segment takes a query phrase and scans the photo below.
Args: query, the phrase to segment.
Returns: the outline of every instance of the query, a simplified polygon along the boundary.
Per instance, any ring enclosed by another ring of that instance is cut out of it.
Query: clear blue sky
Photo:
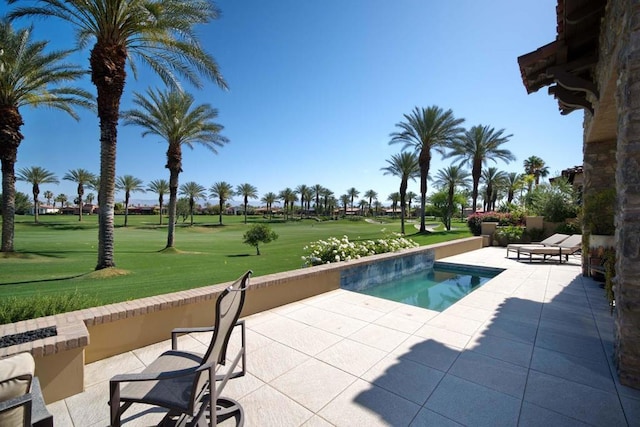
[[[218,120],[231,142],[214,154],[202,146],[184,150],[182,182],[195,181],[209,189],[214,182],[225,180],[235,186],[247,182],[257,187],[260,195],[302,185],[322,184],[339,196],[352,186],[363,194],[370,189],[377,191],[382,202],[400,186],[397,178],[381,173],[387,159],[400,151],[401,145],[388,145],[390,132],[415,107],[440,106],[465,119],[467,127],[482,123],[514,135],[505,146],[517,156],[516,162],[496,164],[501,170],[523,172],[522,161],[533,154],[543,158],[552,174],[582,163],[582,111],[561,117],[556,101],[544,90],[527,96],[517,64],[517,57],[556,39],[555,0],[537,0],[535,8],[510,0],[425,1],[421,0],[337,0],[315,1],[285,0],[220,0],[221,18],[200,29],[204,46],[214,55],[231,90],[225,92],[210,84],[201,91],[185,85],[200,103],[209,103],[220,111]],[[98,120],[93,113],[83,112],[79,124],[61,111],[22,109],[24,140],[19,148],[17,168],[41,166],[56,173],[59,179],[70,169],[85,168],[95,173],[99,171]],[[132,174],[145,182],[169,176],[164,166],[167,144],[156,137],[142,137],[140,128],[119,126],[116,175]],[[35,38],[55,40],[50,46],[63,49],[74,45],[66,23],[37,20]],[[129,72],[122,108],[131,108],[132,93],[162,83],[141,65],[138,82]],[[74,196],[75,184],[61,180],[60,185],[44,185],[41,189]],[[435,153],[431,165],[431,175],[451,163]],[[72,59],[88,69],[88,50],[74,55]],[[153,202],[157,195],[136,193],[132,198]],[[17,182],[17,190],[30,194],[29,184]],[[411,182],[408,189],[419,194],[419,182]],[[88,78],[81,84],[96,93]]]

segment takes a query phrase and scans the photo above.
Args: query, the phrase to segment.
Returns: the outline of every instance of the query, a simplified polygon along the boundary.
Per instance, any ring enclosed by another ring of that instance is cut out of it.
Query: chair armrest
[[[0,413],[23,406],[27,409],[30,409],[32,404],[32,397],[31,393],[26,393],[26,394],[0,402]]]
[[[53,415],[47,410],[42,393],[38,377],[34,377],[31,386],[31,394],[33,399],[33,403],[31,413],[31,420],[33,427],[53,427]]]

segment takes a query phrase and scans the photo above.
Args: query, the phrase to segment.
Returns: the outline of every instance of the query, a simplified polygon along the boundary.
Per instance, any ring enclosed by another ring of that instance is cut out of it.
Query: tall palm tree
[[[61,193],[56,196],[55,201],[60,203],[61,208],[64,207],[64,206],[68,199],[67,195],[63,193]]]
[[[506,175],[505,181],[507,192],[507,203],[512,203],[516,191],[520,190],[524,184],[523,175],[519,174],[516,172],[511,172]]]
[[[505,172],[499,170],[495,167],[490,167],[483,171],[482,176],[484,183],[486,187],[486,194],[485,199],[486,209],[484,210],[490,211],[495,209],[495,200],[494,196],[497,196],[497,190],[500,185],[505,178],[506,174]]]
[[[48,190],[46,190],[43,194],[45,199],[47,200],[47,205],[51,205],[51,201],[54,197],[54,193],[52,191]]]
[[[177,201],[177,195],[179,183],[179,175],[182,171],[182,145],[193,149],[195,143],[201,145],[217,154],[216,148],[224,145],[229,140],[219,133],[224,127],[212,121],[218,116],[218,111],[207,104],[194,105],[194,97],[187,93],[175,90],[164,91],[149,89],[146,93],[146,97],[135,92],[133,101],[137,108],[123,112],[124,125],[137,125],[144,129],[142,136],[151,135],[159,136],[168,143],[166,168],[170,171],[169,184],[169,217],[166,248],[174,247]]]
[[[344,210],[345,216],[347,213],[347,207],[350,200],[350,195],[348,194],[344,194],[340,196],[340,202],[342,203]],[[353,206],[353,201],[352,204]]]
[[[23,139],[23,135],[20,130],[24,123],[21,111],[22,107],[48,107],[61,110],[78,119],[73,107],[78,105],[89,106],[90,95],[82,90],[62,85],[82,76],[84,72],[76,67],[63,62],[71,51],[53,51],[45,53],[47,42],[36,42],[31,39],[32,28],[16,30],[3,18],[0,23],[0,159],[2,175],[2,234],[0,252],[14,252],[15,182],[15,166],[18,148]]]
[[[420,176],[421,214],[420,232],[425,233],[425,208],[427,188],[431,158],[431,150],[433,149],[444,155],[444,149],[452,144],[464,130],[461,126],[465,119],[454,117],[452,110],[445,111],[441,108],[436,106],[425,108],[415,107],[411,114],[404,114],[405,121],[396,124],[400,131],[390,133],[391,139],[390,144],[403,143],[403,150],[410,149],[419,154]]]
[[[269,213],[269,217],[271,220],[272,216],[272,206],[273,204],[278,198],[276,194],[272,192],[267,192],[262,198],[260,202],[265,203],[267,211]]]
[[[406,196],[409,179],[415,180],[415,178],[420,176],[420,168],[417,153],[413,152],[405,151],[398,154],[392,155],[391,159],[386,160],[388,166],[380,169],[384,171],[384,175],[392,175],[400,178],[400,186],[399,190],[400,200],[401,222],[401,234],[405,234],[405,222]]]
[[[453,157],[457,160],[460,160],[460,165],[470,165],[473,183],[472,194],[472,209],[475,213],[477,206],[478,188],[482,172],[482,167],[487,165],[489,159],[496,163],[498,159],[508,162],[517,159],[509,150],[499,147],[508,142],[512,135],[504,135],[505,129],[496,130],[490,126],[476,125],[465,131],[463,135],[453,141],[451,146],[451,150],[446,157]]]
[[[245,184],[237,185],[235,193],[238,195],[243,197],[244,219],[244,223],[247,224],[247,211],[248,199],[254,199],[258,198],[258,193],[256,187],[247,183],[243,183]]]
[[[462,165],[450,165],[449,167],[439,170],[433,183],[447,191],[447,214],[445,220],[445,227],[447,230],[451,230],[451,220],[454,210],[454,198],[456,191],[459,187],[467,187],[469,183],[469,174],[466,170],[462,169]]]
[[[548,177],[549,173],[549,170],[545,163],[543,159],[537,156],[533,155],[524,160],[523,165],[526,173],[535,176],[535,186],[539,185],[540,178]]]
[[[306,184],[302,184],[298,186],[295,188],[294,192],[300,195],[301,208],[300,209],[300,217],[302,218],[304,210],[304,204],[307,199],[306,198],[309,193],[309,188]]]
[[[378,197],[378,193],[375,191],[371,189],[372,190],[369,190],[364,193],[364,197],[368,199],[368,209],[369,213],[372,213],[372,201]]]
[[[210,197],[219,199],[219,224],[222,225],[222,215],[224,208],[225,202],[232,197],[234,194],[232,185],[224,181],[220,181],[213,184],[209,190],[210,192]]]
[[[350,204],[352,210],[354,207],[354,198],[358,197],[360,193],[355,187],[352,187],[348,189],[346,194],[350,197]]]
[[[388,197],[387,200],[392,202],[392,206],[391,204],[393,214],[395,218],[395,214],[397,207],[397,206],[400,200],[400,193],[398,192],[393,192],[395,193],[391,193]]]
[[[323,185],[317,184],[316,184],[312,187],[313,191],[313,195],[315,198],[315,207],[314,205],[316,215],[320,215],[320,198],[322,197],[322,193],[324,189]]]
[[[131,175],[125,175],[117,178],[116,183],[116,189],[125,192],[125,214],[124,227],[127,227],[128,221],[128,209],[131,192],[145,192],[142,180]]]
[[[279,192],[278,198],[283,201],[283,206],[285,214],[285,220],[288,220],[289,210],[293,208],[293,204],[297,199],[295,191],[288,187],[283,190]]]
[[[203,186],[193,181],[185,183],[180,186],[180,195],[187,196],[189,203],[190,221],[190,225],[193,226],[193,217],[195,202],[198,199],[202,199],[206,198],[206,188]]]
[[[63,180],[67,180],[72,182],[77,183],[77,202],[79,210],[79,221],[82,221],[83,208],[83,204],[84,186],[88,184],[92,180],[95,178],[94,174],[83,168],[73,169],[69,171],[63,176]]]
[[[408,205],[407,216],[410,217],[411,215],[411,207],[412,203],[418,195],[414,192],[413,191],[409,191],[406,195],[407,207]]]
[[[68,0],[38,0],[37,5],[17,8],[8,15],[12,18],[26,16],[54,17],[68,22],[75,28],[79,47],[85,47],[90,41],[94,43],[89,57],[91,80],[97,90],[98,115],[100,124],[100,189],[98,197],[100,206],[98,254],[97,269],[115,266],[114,255],[114,219],[117,128],[121,100],[125,87],[127,59],[135,74],[136,67],[132,59],[136,58],[145,63],[167,84],[173,88],[181,87],[177,77],[182,77],[198,88],[202,88],[201,75],[226,89],[226,84],[220,74],[215,59],[201,48],[195,29],[197,25],[205,24],[218,17],[218,11],[213,1],[201,0],[184,1],[178,0]],[[7,0],[11,3],[25,0]]]
[[[34,204],[34,213],[35,223],[38,223],[39,219],[39,205],[38,196],[40,192],[40,184],[55,184],[60,183],[54,173],[38,166],[34,166],[29,168],[23,168],[18,171],[17,178],[18,180],[28,182],[32,185],[32,192]]]
[[[92,204],[93,201],[95,197],[94,193],[89,192],[85,197],[85,201],[86,199],[87,204]]]
[[[334,194],[332,191],[326,188],[323,188],[321,195],[322,195],[323,201],[323,210],[325,214],[329,214],[330,212],[332,213],[334,208],[336,204],[334,199],[335,199]],[[330,207],[330,202],[333,202],[333,206]]]
[[[162,225],[163,209],[164,194],[166,194],[169,190],[169,184],[166,180],[162,179],[158,179],[150,182],[147,187],[147,191],[150,191],[154,193],[158,194],[159,212],[160,214],[159,225]]]

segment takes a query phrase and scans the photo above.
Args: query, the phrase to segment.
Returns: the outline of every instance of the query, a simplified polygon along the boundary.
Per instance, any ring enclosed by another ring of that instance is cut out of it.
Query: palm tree
[[[262,198],[260,202],[265,203],[267,211],[269,213],[269,217],[271,220],[272,216],[272,206],[274,202],[278,199],[276,194],[272,192],[267,192]]]
[[[387,160],[388,166],[380,169],[383,170],[385,175],[392,175],[400,178],[400,186],[399,191],[400,199],[401,221],[401,234],[405,234],[405,222],[406,196],[409,179],[415,180],[415,178],[420,176],[420,167],[418,161],[418,155],[414,152],[405,151],[398,154],[392,155],[391,159]]]
[[[406,199],[408,207],[407,214],[408,217],[411,217],[411,206],[414,199],[418,196],[415,192],[411,191],[408,191],[406,195]]]
[[[454,117],[452,110],[443,111],[440,107],[432,106],[427,108],[421,108],[415,107],[411,115],[404,114],[405,121],[395,124],[401,131],[390,133],[391,138],[390,144],[403,143],[403,150],[410,149],[419,154],[420,178],[421,214],[420,232],[425,233],[425,208],[428,178],[431,159],[431,150],[433,149],[444,155],[444,148],[450,146],[460,135],[464,130],[461,126],[465,119],[458,119]]]
[[[350,196],[348,194],[344,194],[340,196],[340,202],[342,203],[344,210],[345,216],[347,213],[347,207],[350,200]],[[353,201],[352,204],[353,206]]]
[[[88,193],[85,198],[87,204],[92,204],[93,201],[95,197],[94,193]]]
[[[190,181],[180,186],[180,195],[187,196],[189,203],[190,221],[190,225],[193,226],[193,215],[195,203],[196,199],[202,199],[206,198],[206,188],[196,182]]]
[[[516,191],[520,190],[524,184],[523,175],[519,174],[516,172],[511,172],[506,175],[505,182],[507,190],[507,203],[512,203]]]
[[[248,199],[254,199],[258,198],[257,188],[250,184],[247,183],[236,186],[236,194],[243,197],[244,217],[244,223],[247,224],[247,211]]]
[[[320,199],[322,195],[324,188],[321,184],[317,184],[312,187],[313,190],[313,194],[315,198],[315,207],[314,205],[316,215],[320,215]]]
[[[36,107],[48,107],[61,110],[78,119],[73,107],[77,105],[89,106],[90,95],[79,89],[60,85],[82,76],[84,72],[77,67],[61,62],[72,52],[68,51],[58,51],[44,52],[48,42],[36,42],[31,39],[32,27],[17,31],[3,18],[0,23],[0,159],[2,175],[2,200],[1,215],[3,219],[0,252],[14,252],[15,185],[15,166],[19,144],[24,140],[20,129],[24,123],[20,109],[25,106]]]
[[[40,192],[39,184],[57,184],[59,182],[55,174],[39,166],[35,166],[28,168],[23,168],[18,171],[17,180],[29,182],[32,186],[32,192],[34,204],[34,213],[35,223],[38,223],[39,219],[39,205],[38,196]]]
[[[169,184],[166,180],[162,179],[158,179],[150,182],[147,187],[147,191],[150,191],[154,193],[158,194],[159,209],[160,217],[159,221],[159,225],[162,225],[163,209],[164,194],[166,194],[169,190]]]
[[[79,221],[82,221],[83,205],[84,186],[88,184],[92,180],[96,178],[92,173],[87,170],[82,168],[72,170],[68,171],[63,177],[63,180],[73,181],[71,182],[77,183],[77,202],[79,209]]]
[[[55,202],[59,202],[61,207],[65,207],[64,206],[68,199],[67,195],[63,193],[59,194],[58,194],[55,199]]]
[[[535,186],[539,185],[540,178],[548,177],[549,173],[549,169],[545,164],[544,160],[539,157],[534,155],[524,160],[523,165],[526,173],[535,176]]]
[[[303,184],[296,187],[295,192],[296,193],[300,195],[301,208],[300,211],[300,217],[302,218],[304,210],[304,204],[307,199],[306,198],[306,197],[309,193],[309,187]]]
[[[97,269],[115,266],[114,255],[114,219],[117,128],[121,98],[125,87],[127,59],[135,74],[134,56],[146,64],[171,88],[180,88],[178,77],[182,77],[198,88],[202,87],[199,73],[225,89],[226,84],[220,74],[215,60],[201,48],[194,26],[205,24],[218,17],[218,11],[213,2],[204,0],[182,1],[170,0],[130,1],[104,0],[39,0],[35,6],[22,7],[10,12],[9,17],[36,16],[55,17],[68,22],[74,27],[80,46],[85,46],[90,40],[94,42],[89,58],[91,79],[97,90],[98,115],[100,124],[100,170],[101,182],[98,198],[100,204],[98,255]],[[21,0],[8,0],[13,3]]]
[[[202,145],[214,153],[217,153],[216,147],[224,145],[229,140],[218,133],[224,128],[213,121],[218,115],[218,111],[207,104],[194,105],[194,98],[190,94],[175,90],[162,92],[158,90],[148,89],[145,97],[139,93],[135,93],[133,102],[139,108],[123,112],[124,125],[137,125],[144,129],[142,136],[153,135],[161,137],[168,143],[166,168],[170,170],[169,185],[169,217],[166,248],[174,247],[177,201],[177,195],[179,183],[179,175],[182,171],[182,145],[193,149],[195,143]]]
[[[326,188],[323,188],[322,192],[323,204],[323,210],[325,214],[329,214],[331,211],[331,216],[333,216],[333,210],[336,204],[334,193],[330,190]],[[329,206],[331,201],[333,204],[333,206]]]
[[[392,206],[391,204],[393,214],[395,218],[395,214],[397,207],[398,203],[400,199],[400,193],[398,192],[393,192],[395,193],[391,193],[388,197],[387,200],[392,202]]]
[[[116,189],[125,192],[125,216],[124,227],[127,227],[128,221],[128,208],[130,197],[131,192],[144,192],[143,181],[131,175],[125,175],[117,178],[116,183]]]
[[[364,195],[368,200],[368,207],[369,213],[372,213],[372,201],[378,197],[378,193],[372,189],[365,192]]]
[[[292,208],[293,204],[297,199],[295,191],[288,187],[279,192],[278,198],[283,201],[283,206],[285,214],[285,219],[287,221],[290,207]]]
[[[48,190],[47,189],[44,193],[44,197],[47,201],[47,205],[51,205],[51,201],[54,197],[54,193],[52,191]]]
[[[99,193],[100,183],[100,177],[96,175],[94,175],[89,181],[86,185],[87,188],[98,193],[98,197],[97,202],[99,206],[100,203]]]
[[[472,195],[472,209],[475,213],[477,206],[478,188],[482,172],[482,167],[487,165],[489,159],[496,163],[499,158],[507,163],[512,160],[515,160],[515,156],[508,150],[499,147],[510,140],[512,134],[504,135],[505,130],[501,129],[497,131],[493,128],[489,126],[476,125],[472,127],[461,136],[452,142],[451,150],[446,157],[453,157],[457,160],[460,160],[460,165],[470,165],[473,182]]]
[[[210,192],[210,197],[219,199],[219,224],[222,225],[222,214],[224,209],[224,205],[226,201],[234,195],[233,189],[232,185],[224,181],[220,181],[213,184],[209,190]]]
[[[462,169],[462,165],[450,165],[449,167],[439,170],[433,183],[447,191],[447,214],[444,223],[447,230],[451,230],[451,220],[454,210],[454,198],[456,191],[459,187],[467,187],[469,183],[469,173],[465,170]]]
[[[505,178],[506,174],[502,171],[500,171],[495,167],[490,167],[482,172],[482,176],[484,183],[486,187],[486,195],[485,197],[486,211],[490,211],[495,209],[494,203],[496,199],[497,193],[497,189]]]
[[[350,204],[352,211],[354,207],[354,198],[359,196],[360,192],[354,187],[348,189],[346,194],[350,197]]]

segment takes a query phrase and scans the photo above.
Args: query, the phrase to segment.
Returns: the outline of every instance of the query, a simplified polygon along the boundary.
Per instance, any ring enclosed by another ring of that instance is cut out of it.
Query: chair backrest
[[[574,250],[580,249],[582,244],[582,235],[578,234],[575,234],[570,236],[556,246],[563,248],[568,248]]]
[[[570,236],[566,234],[556,233],[541,241],[542,244],[549,245],[558,245],[569,237]]]
[[[227,347],[234,326],[238,320],[244,304],[246,291],[252,271],[249,270],[221,293],[216,302],[216,308],[214,330],[210,344],[203,358],[202,365],[209,364],[225,364]],[[194,381],[194,389],[192,395],[194,398],[207,381],[207,373],[203,371],[199,373]]]
[[[33,357],[30,353],[21,353],[0,359],[0,401],[4,401],[21,396],[29,392],[35,369],[35,363]],[[0,413],[0,426],[14,426],[23,425],[25,407],[19,407]]]

